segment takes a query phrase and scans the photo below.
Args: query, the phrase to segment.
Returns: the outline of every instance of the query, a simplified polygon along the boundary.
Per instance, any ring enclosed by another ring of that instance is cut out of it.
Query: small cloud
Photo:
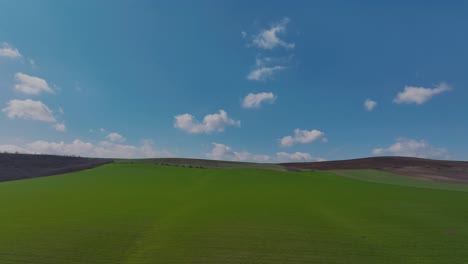
[[[364,107],[365,107],[367,111],[371,111],[377,106],[377,102],[370,99],[366,99],[364,103]]]
[[[263,30],[253,37],[252,44],[258,48],[271,50],[277,47],[282,47],[288,49],[293,49],[296,45],[293,43],[288,43],[283,40],[279,38],[279,35],[286,32],[286,27],[290,20],[289,18],[284,18],[276,23],[275,23],[268,29]]]
[[[276,154],[276,161],[279,162],[302,162],[321,161],[325,161],[325,159],[321,158],[316,158],[312,157],[309,153],[299,152],[290,153],[284,152],[279,152],[277,153]]]
[[[226,145],[214,142],[212,150],[205,155],[210,159],[217,160],[239,161],[248,162],[258,162],[262,163],[269,162],[295,162],[318,161],[324,161],[320,158],[313,158],[310,154],[301,152],[290,153],[284,152],[279,152],[272,156],[268,155],[260,154],[255,154],[245,151],[239,152],[235,151],[230,147]]]
[[[235,126],[240,127],[240,121],[232,119],[227,114],[224,110],[220,110],[219,113],[210,114],[205,116],[202,122],[200,122],[193,116],[187,113],[185,114],[175,116],[175,121],[174,126],[179,129],[189,133],[198,134],[204,133],[207,134],[214,132],[220,132],[224,131],[226,127],[231,126]]]
[[[208,158],[216,160],[231,160],[240,161],[240,158],[238,153],[233,151],[230,147],[223,144],[213,142],[213,148],[207,155]]]
[[[246,78],[249,80],[260,81],[264,81],[272,78],[273,74],[279,71],[286,69],[286,67],[276,65],[278,66],[267,67],[263,67],[257,68],[253,70],[248,74]]]
[[[406,104],[410,104],[412,103],[420,105],[430,100],[434,96],[441,93],[451,90],[451,87],[445,83],[441,83],[434,88],[415,87],[413,86],[405,86],[404,92],[399,92],[395,98],[394,98],[393,102],[399,104],[405,103]]]
[[[404,156],[410,157],[429,158],[449,159],[448,151],[443,148],[437,148],[430,145],[430,144],[423,140],[418,141],[413,139],[401,138],[397,138],[395,143],[386,148],[376,148],[371,152],[375,155],[381,155]]]
[[[242,38],[246,38],[247,37],[247,33],[245,31],[241,31],[241,34]]]
[[[250,93],[243,99],[242,106],[245,108],[258,108],[260,107],[262,103],[268,103],[273,104],[275,101],[277,97],[273,93],[269,92],[270,93],[263,92],[261,93],[256,93],[258,94]]]
[[[114,132],[109,134],[105,137],[109,140],[113,142],[125,142],[126,140],[126,138],[121,135],[117,133]]]
[[[255,65],[251,71],[247,74],[246,79],[254,81],[265,81],[271,79],[273,79],[273,75],[288,68],[286,65],[289,65],[293,57],[292,55],[285,57],[262,57],[260,56],[256,58]]]
[[[271,162],[271,157],[267,155],[261,155],[253,154],[249,152],[237,152],[232,150],[231,147],[218,143],[213,143],[213,148],[210,152],[206,154],[208,158],[215,160],[241,161],[260,162]]]
[[[13,47],[7,43],[2,43],[0,46],[0,57],[5,57],[14,59],[21,58],[22,56],[18,49]]]
[[[37,95],[41,93],[42,92],[54,93],[54,90],[51,89],[48,84],[45,80],[38,77],[36,77],[21,73],[16,73],[15,76],[17,84],[15,85],[15,89],[20,92],[25,94],[32,95]]]
[[[60,132],[66,132],[66,127],[64,123],[56,123],[54,126],[55,130],[59,131]]]
[[[311,131],[305,130],[295,129],[294,131],[294,135],[292,136],[287,136],[283,137],[280,141],[280,145],[284,147],[288,147],[299,143],[304,144],[313,142],[320,139],[324,142],[328,142],[324,132],[317,130],[309,130]]]
[[[35,101],[28,99],[24,100],[11,100],[7,103],[7,107],[1,110],[11,119],[19,118],[20,119],[34,120],[46,122],[56,122],[55,118],[52,111],[44,104],[40,101]]]

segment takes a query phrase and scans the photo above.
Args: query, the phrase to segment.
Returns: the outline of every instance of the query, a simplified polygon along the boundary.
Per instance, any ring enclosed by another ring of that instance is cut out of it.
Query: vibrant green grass
[[[468,263],[468,192],[416,188],[360,181],[324,172],[286,172],[245,169],[193,169],[147,164],[110,164],[95,169],[59,176],[0,183],[0,264],[34,263],[60,264],[77,263],[197,263],[201,264],[248,263],[392,263]]]

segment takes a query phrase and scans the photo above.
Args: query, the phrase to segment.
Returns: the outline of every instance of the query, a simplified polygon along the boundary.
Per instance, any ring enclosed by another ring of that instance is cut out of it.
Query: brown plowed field
[[[429,180],[460,183],[468,183],[468,162],[464,161],[457,161],[437,160],[403,157],[374,157],[370,158],[366,158],[345,160],[317,162],[295,163],[286,163],[280,164],[290,170],[328,170],[351,169],[373,169],[385,171],[403,175],[415,177]]]
[[[48,155],[16,154],[10,154],[2,153],[0,156],[0,181],[7,181],[24,179],[45,176],[61,174],[81,170],[92,168],[101,165],[113,162],[113,160],[107,159],[97,159],[77,157],[72,157]]]

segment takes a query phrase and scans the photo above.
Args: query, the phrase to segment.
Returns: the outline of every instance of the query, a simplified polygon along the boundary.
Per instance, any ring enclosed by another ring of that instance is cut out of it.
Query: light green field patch
[[[351,263],[362,264],[389,263],[468,263],[468,193],[443,190],[426,189],[359,181],[325,172],[287,172],[247,169],[193,169],[147,164],[110,164],[94,169],[58,176],[0,183],[0,264],[34,263],[60,264],[77,263],[124,263],[128,264],[157,263],[260,263]]]
[[[330,171],[338,175],[344,176],[359,180],[371,182],[390,184],[405,186],[409,186],[413,187],[435,189],[448,190],[461,191],[468,192],[468,184],[454,184],[450,183],[438,182],[427,180],[420,179],[408,176],[404,176],[387,172],[375,170],[367,169],[369,170],[336,170]]]

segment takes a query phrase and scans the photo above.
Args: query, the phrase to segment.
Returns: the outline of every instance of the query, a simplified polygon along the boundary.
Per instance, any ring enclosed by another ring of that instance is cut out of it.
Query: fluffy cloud
[[[290,153],[282,152],[278,152],[275,156],[255,154],[246,151],[240,152],[235,151],[230,147],[223,144],[217,143],[213,143],[213,147],[211,151],[206,154],[208,158],[216,160],[240,161],[249,162],[271,163],[276,162],[296,162],[317,161],[321,161],[324,159],[317,158],[313,158],[310,154],[301,152]]]
[[[255,67],[250,71],[246,77],[248,80],[257,81],[265,81],[273,78],[273,75],[278,72],[287,69],[285,65],[289,64],[293,57],[289,56],[287,57],[257,57],[256,60]]]
[[[40,101],[35,101],[28,99],[24,100],[11,100],[7,103],[7,107],[2,110],[10,119],[21,118],[21,119],[36,120],[46,122],[55,122],[56,120],[54,116],[52,111],[44,104]]]
[[[366,99],[364,103],[364,107],[365,107],[367,111],[371,111],[377,106],[377,102],[370,99]]]
[[[105,137],[109,140],[113,142],[125,142],[126,140],[126,138],[119,134],[115,132],[109,134]]]
[[[238,155],[228,146],[222,144],[216,143],[212,143],[214,147],[213,148],[210,152],[206,154],[208,158],[216,160],[238,160]]]
[[[54,126],[55,130],[59,131],[60,132],[66,132],[66,127],[64,123],[56,123]]]
[[[291,49],[295,47],[295,43],[288,43],[280,39],[278,35],[286,32],[286,27],[289,22],[289,18],[284,18],[277,23],[273,24],[269,29],[263,30],[253,37],[252,44],[258,48],[267,49],[273,49],[277,47],[282,47],[287,49]]]
[[[312,142],[321,139],[326,143],[327,139],[324,132],[317,130],[309,130],[311,131],[305,130],[295,129],[294,131],[294,135],[292,136],[287,136],[283,137],[280,141],[280,145],[284,147],[286,147],[294,145],[298,143],[302,143],[303,144]]]
[[[30,153],[41,154],[66,155],[90,157],[113,158],[151,158],[171,155],[166,151],[159,151],[154,148],[152,141],[148,140],[143,141],[141,145],[137,146],[136,145],[118,144],[112,142],[104,141],[94,144],[76,139],[70,143],[60,142],[37,141],[25,144],[24,146],[8,145],[0,145],[0,152],[9,152]]]
[[[422,87],[406,86],[403,92],[399,92],[392,102],[399,104],[405,103],[408,104],[414,103],[419,105],[424,103],[431,99],[435,95],[451,90],[451,87],[445,83],[442,83],[434,88],[426,88]]]
[[[265,92],[261,92],[263,93],[256,93],[258,94],[250,93],[244,98],[242,105],[245,108],[258,108],[260,107],[262,103],[268,103],[273,104],[275,101],[277,97],[272,93],[271,92],[267,93]]]
[[[54,92],[49,86],[47,82],[43,79],[25,74],[21,73],[16,73],[15,76],[17,83],[15,86],[15,89],[20,92],[26,94],[33,95],[37,95],[41,93],[42,92],[54,93]]]
[[[230,147],[222,144],[217,143],[213,143],[213,148],[210,152],[206,154],[208,158],[216,160],[242,161],[266,162],[270,161],[271,158],[267,155],[258,155],[252,154],[248,152],[237,152],[233,151]]]
[[[18,49],[11,46],[7,43],[2,43],[4,44],[0,45],[0,57],[4,57],[16,59],[14,58],[21,58],[22,56]]]
[[[210,114],[205,116],[202,122],[200,122],[193,116],[187,113],[185,114],[175,116],[175,122],[174,126],[179,129],[189,133],[198,134],[203,133],[222,132],[226,127],[231,126],[240,126],[240,122],[230,118],[224,110],[220,110],[219,113]]]
[[[264,67],[256,68],[249,73],[246,78],[249,80],[260,81],[264,81],[272,78],[273,74],[279,71],[286,69],[286,67],[276,65],[278,66],[273,66],[269,67],[265,66]]]
[[[280,152],[276,153],[276,160],[279,162],[298,162],[317,161],[324,161],[324,159],[318,158],[313,158],[310,154],[301,152],[288,153],[286,152]]]
[[[379,148],[373,149],[372,153],[375,155],[382,155],[403,156],[425,158],[431,158],[448,159],[449,157],[447,150],[443,148],[437,148],[432,146],[428,143],[423,140],[419,141],[411,139],[402,138],[398,138],[394,144],[386,148]]]

